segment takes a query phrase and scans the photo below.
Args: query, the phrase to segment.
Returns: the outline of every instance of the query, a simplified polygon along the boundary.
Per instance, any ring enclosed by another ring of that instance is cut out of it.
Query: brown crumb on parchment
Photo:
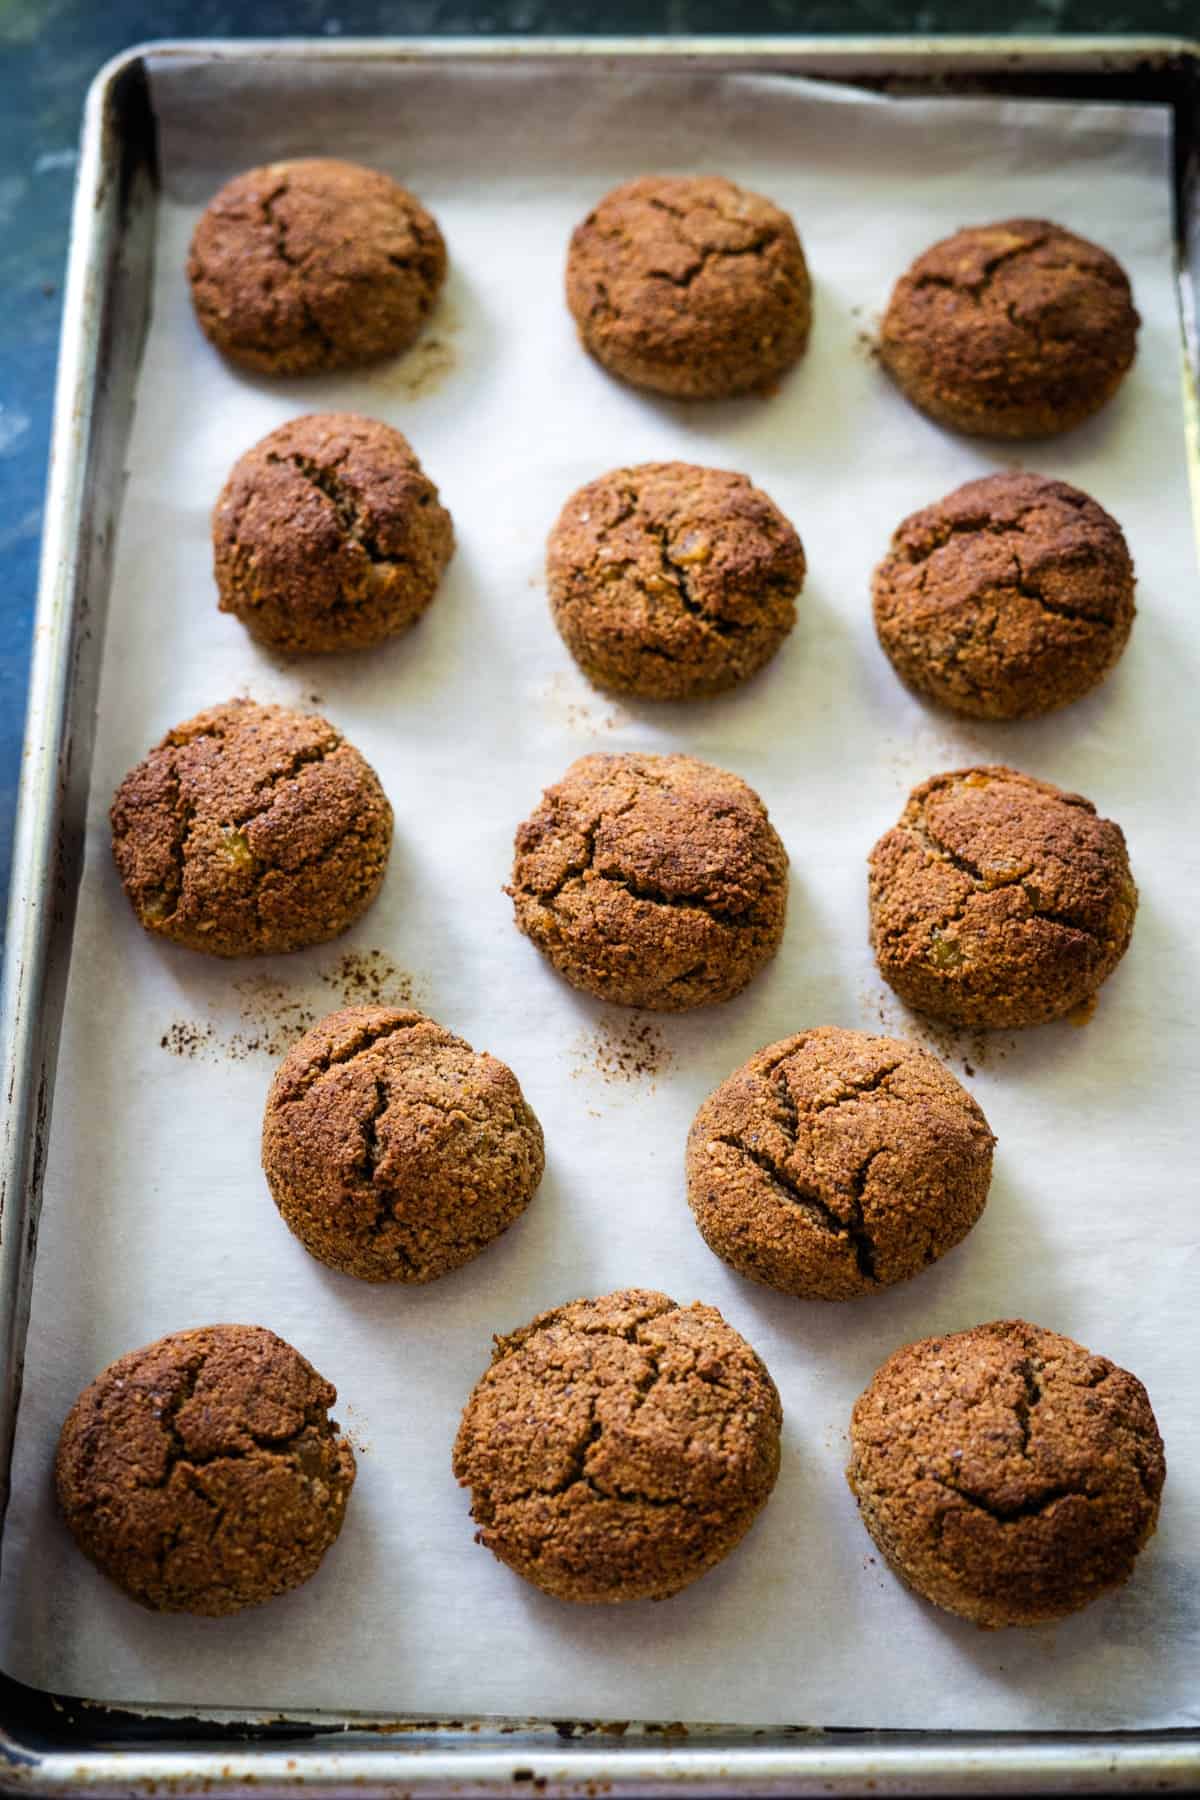
[[[607,702],[603,696],[593,695],[591,704],[571,697],[578,689],[578,684],[565,673],[555,673],[543,689],[541,695],[548,715],[555,724],[564,724],[572,732],[594,737],[620,729],[631,722],[631,714],[615,702]]]
[[[347,1417],[341,1427],[342,1435],[360,1457],[370,1455],[372,1448],[371,1442],[363,1436],[364,1425],[357,1416],[354,1406],[347,1402],[340,1408]]]
[[[177,1056],[200,1060],[243,1060],[256,1055],[278,1060],[326,1014],[346,1005],[421,1005],[419,983],[381,950],[351,950],[317,972],[315,989],[311,981],[297,988],[263,975],[247,976],[233,984],[241,1019],[240,1027],[227,1035],[220,1033],[212,1020],[175,1019],[160,1039],[160,1047]]]
[[[674,1062],[674,1055],[659,1026],[643,1015],[635,1014],[618,1022],[603,1022],[593,1031],[582,1034],[573,1049],[579,1064],[572,1072],[573,1076],[597,1075],[607,1084],[648,1080],[653,1084],[654,1078],[666,1072]]]
[[[457,366],[460,359],[458,347],[454,340],[460,324],[450,300],[444,294],[439,302],[428,333],[422,335],[410,349],[395,361],[376,372],[376,382],[387,391],[401,394],[410,399],[424,398],[437,391],[445,379]]]
[[[958,1064],[970,1078],[980,1068],[994,1067],[1009,1056],[1016,1046],[1016,1037],[1001,1032],[967,1028],[960,1029],[907,1010],[886,990],[864,989],[859,992],[860,1007],[868,1018],[877,1019],[884,1033],[919,1043],[946,1061]]]
[[[1065,1015],[1065,1022],[1077,1028],[1087,1025],[1095,1014],[1099,998],[1098,990],[1090,995],[1076,1007]]]
[[[203,1024],[185,1020],[176,1020],[160,1038],[160,1047],[177,1056],[192,1057],[203,1055],[211,1049],[214,1034],[211,1023]]]
[[[398,967],[386,953],[378,950],[347,951],[332,966],[321,973],[320,981],[335,993],[343,1004],[402,1005],[419,1005],[417,985],[412,975]]]

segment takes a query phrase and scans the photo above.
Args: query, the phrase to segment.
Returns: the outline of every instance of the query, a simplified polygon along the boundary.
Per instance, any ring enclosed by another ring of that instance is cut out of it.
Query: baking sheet
[[[1199,1348],[1190,1117],[1196,1074],[1192,899],[1198,863],[1192,723],[1200,650],[1182,424],[1165,114],[1151,108],[873,99],[779,78],[286,65],[251,69],[152,64],[165,178],[154,307],[135,423],[105,661],[86,862],[59,1075],[0,1609],[0,1661],[20,1680],[115,1702],[977,1729],[1154,1727],[1195,1722],[1200,1445],[1192,1398]],[[1125,826],[1143,899],[1132,948],[1087,1026],[939,1042],[980,1099],[1000,1140],[990,1206],[966,1244],[918,1281],[853,1306],[809,1305],[745,1284],[703,1247],[682,1196],[682,1142],[699,1099],[759,1045],[826,1021],[924,1035],[877,981],[866,944],[864,855],[920,777],[974,760],[1002,760],[1086,793]],[[633,1282],[716,1303],[768,1360],[786,1409],[783,1469],[772,1503],[736,1554],[685,1594],[659,1606],[571,1610],[526,1587],[478,1548],[448,1458],[459,1410],[499,1331],[562,1299]],[[908,1596],[875,1558],[842,1477],[848,1409],[879,1361],[902,1341],[1015,1313],[1068,1332],[1140,1373],[1156,1407],[1171,1465],[1160,1529],[1128,1588],[1057,1628],[986,1636]],[[216,1319],[261,1321],[294,1342],[340,1389],[338,1413],[361,1449],[360,1476],[342,1539],[306,1589],[229,1622],[152,1618],[123,1600],[73,1550],[49,1503],[57,1426],[79,1387],[116,1354],[167,1331]],[[275,1058],[306,1018],[375,989],[405,994],[514,1066],[547,1131],[548,1175],[525,1219],[473,1266],[425,1290],[365,1288],[312,1262],[279,1222],[258,1169],[258,1124]],[[576,754],[629,747],[687,750],[737,770],[761,792],[793,858],[789,928],[778,960],[731,1006],[678,1019],[623,1013],[567,990],[514,929],[504,893],[513,828]],[[340,944],[242,967],[208,962],[143,937],[121,896],[108,854],[106,808],[118,778],[174,720],[235,692],[324,710],[374,762],[397,809],[396,845],[381,901]],[[1139,570],[1139,617],[1128,654],[1103,690],[1056,718],[1020,726],[958,726],[904,695],[873,641],[868,575],[899,516],[976,474],[1019,463],[1078,482],[1124,523]],[[606,701],[578,676],[550,624],[540,572],[544,534],[569,490],[613,464],[671,456],[747,470],[798,524],[811,564],[798,627],[770,670],[741,693],[686,709]],[[214,608],[207,514],[232,459],[284,418],[329,406],[373,412],[408,433],[454,515],[460,547],[436,606],[408,640],[354,660],[271,660]],[[194,217],[218,182],[250,162],[309,152],[360,157],[413,185],[445,227],[454,273],[424,341],[405,360],[363,376],[268,384],[226,369],[194,327],[180,270]],[[875,369],[864,342],[896,272],[946,230],[1011,214],[1049,214],[1106,243],[1130,269],[1144,322],[1135,372],[1098,421],[1029,455],[951,438],[906,408]],[[581,354],[560,297],[568,231],[600,192],[636,171],[715,169],[764,190],[795,214],[815,276],[816,323],[807,359],[771,399],[689,408],[621,389]]]

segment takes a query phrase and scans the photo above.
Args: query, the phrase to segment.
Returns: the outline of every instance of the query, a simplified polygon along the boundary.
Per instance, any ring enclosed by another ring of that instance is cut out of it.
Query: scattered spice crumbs
[[[240,1027],[226,1036],[219,1033],[213,1020],[175,1019],[160,1039],[160,1047],[176,1056],[202,1060],[243,1060],[254,1055],[280,1059],[324,1014],[346,1005],[413,1005],[418,984],[382,950],[345,951],[336,962],[317,972],[316,981],[325,992],[314,992],[312,979],[292,986],[262,975],[247,976],[234,984],[241,1020]]]
[[[957,1028],[908,1011],[888,994],[862,991],[860,1000],[866,1012],[875,1011],[883,1033],[919,1043],[946,1061],[960,1063],[967,1075],[973,1078],[978,1067],[985,1068],[1007,1058],[1014,1046],[1014,1041],[996,1032]]]
[[[576,1052],[582,1061],[572,1074],[596,1073],[607,1083],[651,1079],[666,1071],[673,1061],[673,1054],[659,1027],[646,1017],[635,1015],[618,1023],[603,1023],[593,1032],[584,1034],[577,1043]]]

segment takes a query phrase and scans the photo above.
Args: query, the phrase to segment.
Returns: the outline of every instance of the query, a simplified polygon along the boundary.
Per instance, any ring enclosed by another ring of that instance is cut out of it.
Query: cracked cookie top
[[[235,614],[256,639],[283,651],[320,652],[368,647],[409,628],[431,602],[454,545],[452,522],[405,436],[384,423],[351,414],[308,414],[282,425],[242,455],[234,467],[213,510],[212,537],[220,610]]]
[[[261,373],[287,375],[360,366],[406,349],[416,337],[445,279],[446,250],[438,225],[413,195],[381,172],[339,160],[316,158],[278,162],[234,176],[210,201],[193,234],[187,271],[197,318],[206,335],[230,360]]]
[[[778,948],[786,918],[787,854],[757,794],[736,776],[685,755],[593,754],[576,760],[517,832],[511,887],[517,925],[572,985],[621,1004],[674,1012],[730,998],[741,990]]]
[[[805,555],[796,531],[771,501],[740,474],[672,461],[613,470],[580,488],[567,502],[548,540],[547,577],[555,623],[576,661],[597,685],[650,699],[680,699],[720,692],[751,676],[772,657],[795,622],[795,598],[805,577]]]
[[[288,1343],[261,1327],[224,1324],[180,1332],[120,1357],[81,1392],[62,1427],[56,1459],[56,1493],[67,1524],[83,1553],[132,1598],[152,1610],[227,1615],[286,1592],[311,1578],[340,1531],[356,1471],[353,1452],[327,1414],[337,1391]]]
[[[898,824],[879,840],[868,859],[872,942],[881,974],[903,1001],[921,1011],[959,1025],[1006,1028],[1038,1024],[1060,1017],[1089,999],[1119,962],[1130,942],[1137,902],[1123,834],[1114,822],[1098,817],[1090,801],[1002,766],[988,766],[936,775],[913,790]]]
[[[1077,699],[1097,685],[1115,664],[1128,640],[1134,612],[1134,568],[1119,524],[1094,500],[1073,485],[1013,471],[973,481],[902,521],[873,580],[874,618],[880,642],[902,680],[925,697],[968,716],[1002,719],[1036,716]]]
[[[369,907],[383,880],[392,837],[392,811],[373,770],[324,718],[238,699],[207,710],[173,729],[121,782],[110,812],[114,858],[127,895],[144,928],[190,948],[221,956],[278,953],[325,941],[343,931]]]
[[[897,283],[882,323],[880,359],[910,400],[935,420],[969,434],[1022,439],[1050,436],[1079,424],[1109,400],[1134,360],[1138,322],[1126,273],[1107,251],[1046,220],[1015,219],[962,230],[924,251]]]
[[[267,1100],[262,1137],[263,1168],[282,1218],[313,1256],[345,1273],[373,1281],[429,1282],[472,1260],[521,1215],[541,1180],[544,1167],[543,1133],[511,1069],[418,1012],[371,1006],[345,1008],[324,1018],[292,1048],[277,1072]]]
[[[739,1542],[768,1498],[778,1475],[782,1411],[775,1385],[760,1358],[714,1308],[697,1303],[683,1308],[660,1292],[628,1290],[560,1306],[495,1341],[494,1359],[467,1402],[453,1450],[453,1474],[470,1492],[477,1539],[518,1574],[559,1599],[607,1604],[673,1595],[715,1565]]]
[[[804,1299],[854,1299],[915,1275],[962,1240],[983,1211],[990,1181],[994,1139],[979,1105],[936,1057],[909,1042],[826,1026],[800,1033],[762,1049],[703,1102],[689,1133],[686,1164],[689,1205],[708,1246],[743,1275]]]
[[[585,347],[611,372],[642,388],[682,398],[723,398],[766,386],[792,365],[804,351],[810,327],[810,281],[793,221],[772,202],[717,176],[688,178],[646,176],[614,188],[573,232],[567,262],[566,299]]]
[[[883,1364],[853,1408],[848,1478],[871,1536],[897,1574],[931,1602],[985,1627],[1037,1624],[1074,1612],[1130,1576],[1136,1556],[1155,1529],[1165,1472],[1162,1442],[1145,1388],[1134,1376],[1068,1338],[1016,1319],[903,1346]]]

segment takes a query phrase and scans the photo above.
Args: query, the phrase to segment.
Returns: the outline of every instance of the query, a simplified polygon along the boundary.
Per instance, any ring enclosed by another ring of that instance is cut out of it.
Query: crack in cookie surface
[[[470,1491],[479,1540],[519,1573],[566,1600],[609,1602],[674,1593],[714,1564],[742,1537],[769,1493],[778,1467],[779,1402],[769,1375],[747,1344],[708,1306],[679,1307],[662,1295],[635,1290],[557,1308],[497,1342],[494,1359],[465,1408],[454,1451],[454,1474]]]
[[[994,1139],[979,1107],[935,1057],[911,1044],[823,1026],[762,1050],[709,1096],[699,1109],[688,1137],[686,1164],[689,1203],[708,1246],[743,1275],[807,1299],[851,1300],[918,1273],[960,1241],[977,1219],[986,1200]]]

